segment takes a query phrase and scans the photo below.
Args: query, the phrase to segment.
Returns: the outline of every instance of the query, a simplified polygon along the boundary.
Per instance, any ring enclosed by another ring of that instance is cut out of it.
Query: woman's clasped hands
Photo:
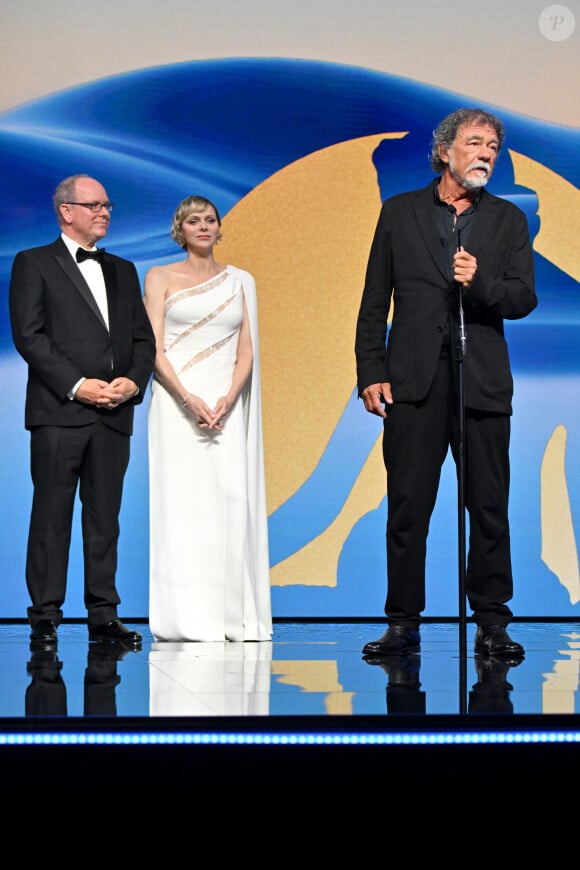
[[[220,398],[213,409],[208,406],[201,397],[191,394],[182,401],[183,408],[188,411],[200,428],[222,431],[225,417],[230,408],[230,403],[225,396]]]

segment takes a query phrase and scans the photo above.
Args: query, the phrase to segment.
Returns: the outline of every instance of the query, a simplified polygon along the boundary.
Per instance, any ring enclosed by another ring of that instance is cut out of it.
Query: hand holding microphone
[[[475,257],[467,252],[461,245],[453,256],[454,280],[462,289],[468,289],[471,285],[474,279],[477,269],[477,261]]]

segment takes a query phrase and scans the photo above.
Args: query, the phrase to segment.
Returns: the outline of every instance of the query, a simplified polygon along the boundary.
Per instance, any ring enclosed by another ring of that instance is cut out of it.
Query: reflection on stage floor
[[[280,719],[288,727],[299,720],[327,728],[339,720],[385,728],[392,717],[423,717],[421,728],[438,717],[463,728],[465,716],[575,717],[579,711],[580,623],[513,621],[509,633],[526,647],[523,661],[481,659],[472,655],[475,626],[468,621],[462,636],[457,622],[427,622],[421,627],[421,654],[365,662],[361,646],[384,633],[383,622],[276,622],[271,643],[155,643],[146,623],[123,620],[141,631],[144,640],[139,650],[88,641],[86,623],[62,623],[56,650],[31,650],[27,623],[0,624],[0,728],[3,721],[38,720],[58,728],[64,719],[88,720],[93,730],[101,719],[147,721],[152,728],[158,720],[212,720],[234,719]]]

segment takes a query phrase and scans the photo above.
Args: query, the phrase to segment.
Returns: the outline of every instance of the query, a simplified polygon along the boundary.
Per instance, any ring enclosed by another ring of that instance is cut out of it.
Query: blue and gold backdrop
[[[381,424],[356,400],[354,330],[369,248],[382,199],[397,192],[425,185],[433,177],[428,158],[432,131],[443,116],[462,105],[479,105],[500,115],[506,126],[506,143],[488,189],[518,204],[526,212],[535,253],[539,306],[527,319],[506,324],[515,383],[511,452],[512,468],[511,518],[516,616],[579,616],[580,584],[576,531],[580,523],[580,355],[580,127],[565,103],[552,112],[545,93],[538,91],[539,111],[520,108],[535,95],[508,97],[506,75],[499,75],[495,101],[483,82],[493,61],[494,42],[487,42],[474,63],[449,56],[457,87],[427,77],[420,30],[414,34],[397,11],[406,42],[393,62],[407,74],[369,67],[382,37],[369,18],[357,36],[342,20],[344,42],[305,58],[298,50],[300,21],[286,4],[278,4],[279,21],[296,30],[281,52],[268,57],[266,30],[254,55],[220,56],[217,43],[204,56],[116,70],[108,75],[94,73],[96,42],[87,73],[52,68],[53,83],[69,72],[73,85],[42,89],[42,80],[23,82],[20,102],[5,95],[0,127],[3,204],[0,213],[0,367],[1,371],[0,618],[23,618],[28,601],[23,571],[31,489],[28,468],[28,436],[23,427],[26,368],[11,344],[6,295],[15,251],[54,240],[58,232],[50,200],[56,184],[68,174],[86,172],[102,181],[116,206],[105,246],[135,262],[142,279],[149,266],[179,258],[180,251],[168,235],[173,210],[187,194],[202,193],[217,203],[224,221],[218,258],[252,271],[258,285],[273,613],[275,617],[381,617],[385,590],[386,477],[380,452]],[[147,400],[138,408],[121,520],[119,583],[124,618],[148,616],[148,559]],[[448,457],[428,540],[426,616],[458,615],[457,488],[454,465]],[[557,22],[541,8],[530,14],[522,3],[508,4],[519,38],[552,53],[552,82],[561,79],[572,95],[578,90],[578,11],[564,6],[565,39],[546,35],[547,22]],[[65,617],[84,617],[79,522],[75,520]],[[528,76],[525,56],[505,58],[506,47],[498,35],[497,49],[515,87]],[[32,55],[42,77],[42,56],[57,47],[35,30],[41,56]],[[190,17],[176,2],[172,32]],[[23,25],[23,10],[8,14],[15,32]],[[247,18],[241,25],[248,45],[256,37]],[[417,76],[409,75],[413,47],[417,47]],[[467,20],[470,10],[453,2],[448,5]],[[137,24],[123,19],[119,25],[127,36]],[[271,19],[272,44],[279,45],[280,33]],[[387,4],[373,4],[384,22]],[[435,65],[442,57],[429,39]],[[110,7],[110,23],[122,17]],[[77,64],[84,54],[75,41]]]

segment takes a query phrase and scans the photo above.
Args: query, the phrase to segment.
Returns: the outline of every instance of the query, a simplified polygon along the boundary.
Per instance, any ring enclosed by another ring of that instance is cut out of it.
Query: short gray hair
[[[78,179],[91,177],[85,173],[81,173],[70,176],[61,181],[58,185],[53,196],[53,206],[59,224],[62,224],[62,216],[60,210],[60,205],[76,200],[76,183]]]

